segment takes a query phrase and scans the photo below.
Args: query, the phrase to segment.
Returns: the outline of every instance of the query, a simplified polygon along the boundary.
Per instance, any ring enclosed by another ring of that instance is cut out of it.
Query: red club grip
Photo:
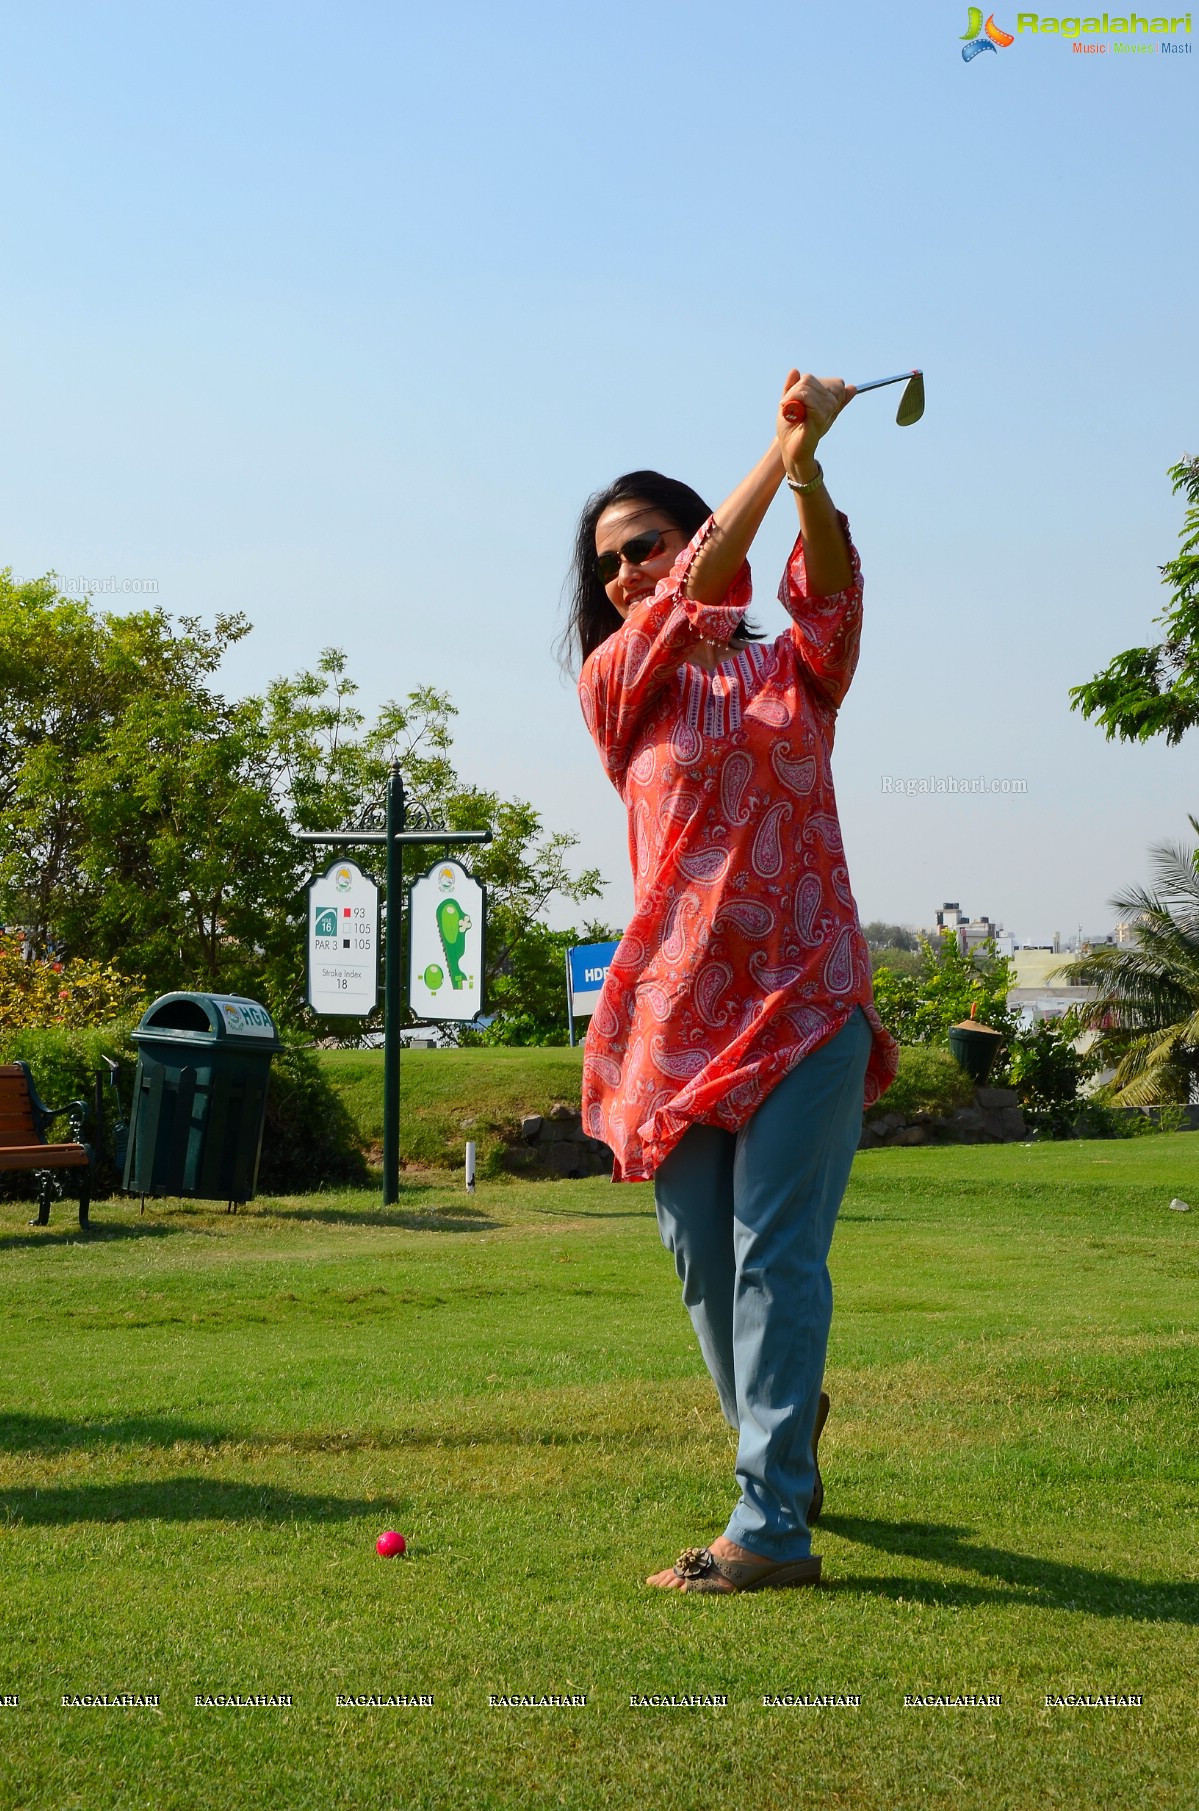
[[[806,406],[802,401],[795,399],[783,405],[782,412],[784,419],[791,424],[800,424],[806,419]]]

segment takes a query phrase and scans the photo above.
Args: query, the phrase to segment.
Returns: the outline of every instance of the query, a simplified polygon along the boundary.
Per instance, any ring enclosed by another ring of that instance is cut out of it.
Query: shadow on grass
[[[209,1520],[239,1522],[343,1521],[380,1513],[381,1504],[360,1500],[302,1494],[271,1486],[237,1484],[190,1476],[154,1481],[141,1480],[124,1484],[9,1490],[0,1493],[0,1514],[9,1525],[61,1525],[81,1522],[116,1523],[155,1520],[179,1522]]]
[[[466,1208],[446,1211],[433,1206],[424,1209],[399,1207],[364,1209],[275,1205],[265,1211],[263,1217],[296,1224],[315,1222],[338,1225],[368,1226],[419,1231],[460,1232],[499,1230],[503,1223],[487,1216],[483,1211]]]
[[[606,1220],[632,1218],[655,1220],[655,1210],[652,1205],[625,1209],[592,1209],[581,1207],[543,1207],[539,1204],[531,1210],[540,1217],[572,1220],[601,1219]]]
[[[75,1421],[61,1417],[0,1412],[0,1451],[49,1453],[92,1449],[122,1445],[172,1445],[180,1441],[215,1447],[242,1438],[224,1431],[167,1418],[132,1416],[101,1422]]]
[[[133,1223],[93,1221],[85,1228],[80,1228],[77,1221],[59,1228],[51,1227],[10,1234],[0,1235],[0,1252],[78,1243],[99,1244],[116,1241],[168,1237],[191,1229],[186,1224],[172,1225],[154,1221],[138,1221]]]
[[[125,1417],[103,1422],[72,1421],[62,1417],[9,1413],[0,1415],[0,1451],[45,1455],[126,1446],[172,1447],[180,1441],[210,1449],[233,1446],[264,1450],[334,1454],[356,1451],[391,1451],[425,1447],[449,1449],[492,1446],[563,1447],[612,1444],[611,1428],[544,1428],[532,1424],[467,1426],[457,1430],[442,1427],[385,1426],[341,1432],[325,1429],[287,1433],[260,1433],[201,1425],[166,1417]],[[642,1427],[622,1427],[619,1438],[626,1443],[662,1444],[661,1428],[649,1421]]]
[[[170,1218],[127,1222],[94,1220],[84,1229],[75,1221],[56,1226],[0,1235],[0,1252],[85,1242],[92,1244],[131,1239],[156,1238],[211,1231],[214,1223],[221,1234],[230,1233],[237,1224],[274,1221],[296,1226],[314,1222],[336,1225],[389,1228],[397,1230],[452,1232],[492,1231],[505,1225],[479,1209],[463,1208],[445,1211],[433,1205],[426,1207],[361,1208],[275,1204],[243,1207],[237,1215],[228,1215],[216,1204],[204,1208],[191,1200],[158,1209]]]
[[[903,1556],[983,1575],[993,1583],[976,1585],[918,1577],[852,1577],[829,1582],[833,1590],[864,1592],[899,1600],[965,1607],[993,1603],[1077,1611],[1092,1615],[1146,1622],[1199,1623],[1199,1584],[1149,1582],[971,1542],[969,1528],[918,1522],[895,1523],[825,1514],[820,1525],[844,1540]]]

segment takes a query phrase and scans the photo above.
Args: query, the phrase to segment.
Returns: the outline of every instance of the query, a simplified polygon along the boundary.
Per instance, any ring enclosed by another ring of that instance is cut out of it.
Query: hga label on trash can
[[[275,1028],[269,1015],[264,1008],[254,1002],[242,998],[210,996],[220,1012],[226,1031],[232,1035],[253,1037],[259,1039],[275,1037]]]
[[[370,1013],[378,1002],[379,887],[352,862],[343,859],[335,862],[325,875],[316,877],[309,883],[308,941],[308,1001],[315,1011],[328,1015],[361,1016]]]

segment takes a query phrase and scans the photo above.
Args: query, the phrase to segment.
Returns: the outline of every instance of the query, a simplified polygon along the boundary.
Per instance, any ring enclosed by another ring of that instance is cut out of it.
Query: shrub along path
[[[23,1204],[0,1210],[0,1290],[6,1382],[0,1413],[0,1691],[21,1701],[0,1713],[0,1803],[17,1807],[255,1808],[647,1806],[705,1811],[719,1805],[876,1807],[1189,1806],[1194,1804],[1199,1217],[1169,1211],[1172,1196],[1199,1201],[1199,1140],[1169,1135],[1112,1143],[871,1152],[859,1157],[834,1248],[835,1317],[820,1590],[709,1598],[650,1593],[643,1576],[721,1529],[730,1503],[731,1449],[655,1229],[650,1189],[594,1182],[484,1185],[471,1201],[447,1179],[410,1180],[394,1215],[364,1193],[259,1201],[234,1220],[197,1204],[107,1205],[97,1236],[27,1229]],[[158,1694],[159,1708],[61,1707],[67,1694]],[[433,1695],[432,1707],[339,1707],[337,1695]],[[291,1708],[195,1706],[196,1695],[291,1696]],[[587,1696],[582,1707],[491,1707],[488,1695]],[[1046,1697],[1138,1695],[1140,1706],[1046,1707]],[[411,1537],[409,1557],[379,1561],[372,1543],[386,1526]],[[905,1695],[1002,1698],[995,1706],[905,1707]],[[630,1707],[629,1696],[727,1697],[725,1705]],[[858,1699],[833,1708],[763,1707],[762,1696]]]

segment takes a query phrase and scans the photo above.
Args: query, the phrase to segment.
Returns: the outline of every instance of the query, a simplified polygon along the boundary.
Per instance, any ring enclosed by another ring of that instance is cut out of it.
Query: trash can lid
[[[233,1043],[276,1051],[283,1049],[270,1015],[260,1004],[243,996],[185,992],[176,992],[159,997],[146,1011],[132,1036],[135,1042],[162,1039],[200,1044]]]

